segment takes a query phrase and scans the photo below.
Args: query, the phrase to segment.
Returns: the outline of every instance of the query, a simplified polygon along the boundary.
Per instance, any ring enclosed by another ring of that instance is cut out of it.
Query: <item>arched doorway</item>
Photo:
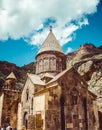
[[[28,113],[26,111],[24,114],[23,120],[23,124],[26,128],[27,130],[28,124]]]

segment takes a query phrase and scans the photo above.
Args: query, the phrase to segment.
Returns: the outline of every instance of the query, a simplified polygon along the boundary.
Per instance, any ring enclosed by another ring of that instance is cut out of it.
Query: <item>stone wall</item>
[[[4,90],[3,93],[4,94],[3,99],[2,115],[1,122],[4,127],[8,127],[7,126],[9,122],[11,124],[13,128],[17,128],[17,119],[18,105],[18,101],[21,101],[19,100],[20,98],[20,94],[22,94],[18,91],[14,90]]]
[[[33,114],[35,118],[35,126],[36,130],[37,130],[37,128],[41,129],[45,129],[45,109],[46,97],[46,93],[42,94],[38,94],[40,95],[34,97],[34,103],[33,110]]]
[[[21,102],[23,103],[23,107],[27,105],[26,104],[28,101],[30,105],[31,101],[32,97],[33,99],[34,89],[34,85],[28,77],[24,86],[24,88],[22,92]],[[30,100],[29,101],[29,99],[30,99]]]
[[[46,130],[60,130],[61,129],[61,125],[60,110],[60,99],[59,101],[60,95],[60,90],[58,86],[53,88],[52,88],[48,90],[48,93],[46,99],[46,103],[47,101],[46,105],[45,120],[45,126]]]
[[[51,90],[53,89],[49,90],[48,104],[48,108],[45,113],[46,118],[45,119],[46,124],[45,122],[46,126],[46,130],[54,130],[52,129],[57,130],[65,129],[72,130],[85,130],[86,125],[85,122],[85,115],[83,103],[83,99],[80,95],[77,100],[73,98],[77,98],[76,97],[72,97],[71,93],[66,95],[64,93],[63,95],[65,96],[61,96],[59,91],[58,90],[58,89],[53,88],[55,89]],[[75,89],[74,92],[75,94]]]
[[[33,104],[33,100],[34,94],[33,96],[34,92],[34,85],[29,78],[28,76],[27,79],[25,83],[24,88],[22,92],[21,101],[21,108],[18,109],[21,109],[21,118],[19,122],[23,128],[23,125],[25,127],[29,127],[27,126],[28,124],[28,116],[32,114],[33,112],[33,106],[32,108]]]
[[[97,110],[97,106],[94,105],[96,96],[91,93],[87,90],[87,85],[81,78],[77,73],[76,71],[70,70],[69,73],[67,73],[58,81],[59,85],[55,87],[51,87],[51,84],[49,87],[50,87],[48,92],[49,92],[47,99],[47,105],[48,105],[46,109],[45,116],[46,130],[65,130],[63,129],[70,130],[98,130],[98,123]],[[54,86],[54,82],[52,85],[53,86]]]
[[[54,72],[53,71],[58,73],[64,70],[65,68],[66,70],[66,67],[65,56],[58,54],[54,52],[50,53],[45,53],[41,55],[37,56],[36,72],[36,74],[38,74],[44,72],[52,72],[50,71]]]

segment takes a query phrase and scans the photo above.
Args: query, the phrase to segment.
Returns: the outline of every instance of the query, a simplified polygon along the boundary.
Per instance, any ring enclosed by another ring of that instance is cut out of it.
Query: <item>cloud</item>
[[[53,25],[55,35],[62,45],[72,40],[73,39],[72,34],[77,30],[81,28],[85,25],[86,25],[90,24],[88,22],[87,15],[89,15],[96,12],[97,10],[97,6],[99,2],[99,0],[84,0],[86,1],[78,0],[68,0],[63,0],[65,1],[57,0],[51,0],[49,3],[49,0],[43,0],[45,1],[39,0],[1,0],[0,3],[0,40],[7,40],[9,37],[13,39],[18,39],[22,38],[31,44],[38,45],[42,43],[48,32],[48,27],[49,25]]]
[[[69,52],[73,52],[73,49],[70,47],[68,47],[65,53],[66,54],[71,53]]]

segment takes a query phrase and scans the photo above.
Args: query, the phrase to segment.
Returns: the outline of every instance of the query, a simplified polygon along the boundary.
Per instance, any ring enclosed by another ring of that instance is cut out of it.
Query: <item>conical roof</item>
[[[13,72],[11,72],[7,77],[6,79],[15,79],[16,81],[16,78]]]
[[[43,43],[38,53],[39,54],[46,51],[55,51],[59,52],[64,53],[61,47],[53,33],[51,29],[50,30],[50,31],[47,37]]]

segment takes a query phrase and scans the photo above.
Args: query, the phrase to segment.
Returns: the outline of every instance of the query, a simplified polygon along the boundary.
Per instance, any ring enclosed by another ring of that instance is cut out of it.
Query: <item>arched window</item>
[[[56,70],[56,59],[55,58],[51,58],[50,61],[50,70]]]
[[[56,60],[57,59],[53,58],[53,70],[56,70]]]
[[[46,70],[49,70],[49,59],[47,57],[46,62]]]
[[[31,114],[33,114],[33,99],[32,97],[31,104]]]
[[[44,71],[47,71],[49,67],[48,62],[48,58],[45,58],[44,61]]]
[[[52,70],[52,59],[51,57],[49,64],[49,69]]]
[[[29,95],[29,89],[26,89],[26,101],[28,101]]]
[[[43,60],[41,59],[38,64],[38,71],[39,73],[43,71]]]

